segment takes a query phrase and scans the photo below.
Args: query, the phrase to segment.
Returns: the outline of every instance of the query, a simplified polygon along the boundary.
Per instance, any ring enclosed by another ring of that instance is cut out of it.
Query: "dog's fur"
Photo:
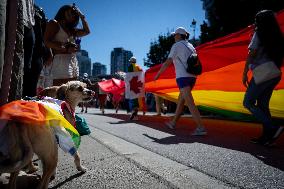
[[[13,121],[8,121],[4,129],[0,132],[1,146],[8,148],[8,154],[4,154],[0,153],[0,173],[12,173],[9,182],[9,188],[16,188],[16,179],[20,170],[31,163],[33,153],[36,153],[39,158],[42,162],[43,168],[43,174],[38,188],[42,188],[47,189],[51,177],[55,172],[58,160],[58,147],[52,128],[23,124]],[[59,87],[52,87],[45,90],[45,93],[49,92],[50,96],[59,98],[62,100],[66,100],[74,110],[80,101],[89,101],[92,95],[92,91],[86,89],[86,85],[84,83],[77,81],[72,81]],[[78,151],[74,156],[74,161],[77,169],[84,172],[86,169],[81,166]],[[73,116],[66,112],[66,119],[73,125]]]

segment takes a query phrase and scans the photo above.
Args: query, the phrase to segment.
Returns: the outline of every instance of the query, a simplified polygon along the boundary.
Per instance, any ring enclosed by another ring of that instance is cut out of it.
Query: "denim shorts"
[[[194,87],[196,80],[196,78],[194,77],[182,77],[180,78],[176,78],[177,86],[178,84],[179,89],[184,88],[190,86],[192,90],[193,86]]]

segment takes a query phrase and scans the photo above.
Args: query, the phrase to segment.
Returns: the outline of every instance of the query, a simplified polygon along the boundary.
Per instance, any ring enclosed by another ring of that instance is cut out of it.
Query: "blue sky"
[[[203,9],[201,0],[72,0],[35,0],[36,4],[43,8],[48,18],[52,19],[62,5],[75,3],[85,15],[91,29],[91,33],[87,36],[82,38],[81,47],[89,52],[92,63],[99,62],[107,66],[107,73],[109,73],[110,57],[111,50],[116,47],[123,47],[124,49],[132,51],[137,60],[139,65],[143,66],[143,58],[146,58],[150,47],[150,43],[156,39],[159,34],[164,34],[171,31],[180,26],[184,26],[193,36],[193,32],[190,26],[193,18],[197,21],[196,36],[200,35],[200,29],[199,25],[205,20],[205,13]]]

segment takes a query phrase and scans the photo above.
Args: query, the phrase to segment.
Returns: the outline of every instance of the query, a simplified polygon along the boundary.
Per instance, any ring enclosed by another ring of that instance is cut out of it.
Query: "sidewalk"
[[[221,181],[211,177],[190,167],[184,165],[155,153],[152,152],[146,149],[109,134],[108,133],[98,129],[94,129],[94,133],[90,135],[105,145],[113,151],[123,156],[127,159],[148,172],[161,180],[164,180],[170,187],[175,188],[180,188],[187,189],[192,188],[196,189],[201,188],[216,188],[221,189],[234,188]],[[152,188],[159,188],[157,185]]]
[[[97,130],[91,128],[93,133],[89,136],[83,136],[79,151],[83,161],[82,164],[88,169],[86,173],[82,174],[77,171],[74,166],[73,159],[70,155],[66,154],[59,148],[59,159],[55,179],[50,182],[49,187],[53,189],[57,188],[80,189],[90,189],[97,188],[95,189],[116,188],[120,189],[129,188],[139,189],[160,188],[175,188],[171,183],[155,174],[149,172],[148,170],[126,157],[124,157],[129,155],[113,150],[110,146],[103,144],[115,140],[112,136],[103,134]],[[21,171],[21,172],[17,179],[17,189],[31,189],[36,188],[40,178],[34,174],[27,174]],[[7,189],[8,178],[9,174],[4,173],[0,178],[0,189]],[[34,160],[35,164],[40,164],[36,157]],[[41,175],[41,172],[37,173]]]

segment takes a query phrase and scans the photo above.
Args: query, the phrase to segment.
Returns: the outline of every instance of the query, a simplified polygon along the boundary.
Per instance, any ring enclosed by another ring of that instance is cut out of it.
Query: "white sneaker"
[[[203,136],[207,134],[206,130],[204,129],[206,128],[201,127],[197,127],[199,128],[195,128],[197,129],[190,135],[195,136]]]
[[[167,127],[168,128],[172,130],[176,129],[175,128],[175,124],[171,121],[165,123]]]

